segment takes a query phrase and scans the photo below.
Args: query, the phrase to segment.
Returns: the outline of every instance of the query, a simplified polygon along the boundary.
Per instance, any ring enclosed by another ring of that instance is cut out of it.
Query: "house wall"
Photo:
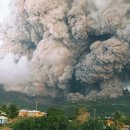
[[[27,117],[28,113],[29,112],[19,112],[19,116],[22,117]]]
[[[0,124],[2,125],[7,123],[8,121],[8,119],[0,119]]]
[[[43,113],[41,112],[28,112],[28,116],[33,117],[42,117],[43,115]]]
[[[23,117],[40,117],[45,116],[47,115],[42,112],[38,111],[20,111],[18,116]]]

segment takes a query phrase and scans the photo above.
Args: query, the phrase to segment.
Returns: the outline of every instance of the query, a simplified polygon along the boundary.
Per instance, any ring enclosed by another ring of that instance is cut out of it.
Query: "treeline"
[[[18,116],[18,109],[16,105],[15,104],[11,104],[9,105],[1,105],[0,108],[0,115],[7,116],[9,118],[14,118]]]
[[[121,129],[125,123],[126,124],[129,125],[130,123],[130,118],[126,116],[120,112],[119,111],[114,113],[113,116],[113,124],[110,126],[107,124],[105,119],[97,118],[91,118],[89,114],[85,108],[77,108],[75,111],[73,116],[67,116],[63,110],[58,108],[49,108],[47,111],[48,115],[46,117],[34,118],[27,118],[23,119],[20,121],[12,125],[12,128],[15,130],[121,130]]]

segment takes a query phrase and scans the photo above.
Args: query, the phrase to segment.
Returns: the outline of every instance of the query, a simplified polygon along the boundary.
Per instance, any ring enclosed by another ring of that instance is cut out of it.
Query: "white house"
[[[8,123],[8,118],[4,116],[0,116],[0,125],[3,125]]]

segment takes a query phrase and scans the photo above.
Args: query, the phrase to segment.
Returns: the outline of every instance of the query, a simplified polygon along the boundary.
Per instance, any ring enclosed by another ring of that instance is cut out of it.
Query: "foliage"
[[[8,114],[9,118],[14,118],[18,116],[18,107],[17,109],[16,105],[12,104],[8,107]]]
[[[33,118],[28,118],[17,123],[13,125],[13,129],[16,130],[73,130],[73,126],[69,121],[68,117],[64,114],[64,111],[59,109],[53,108],[49,108],[48,111],[48,115],[47,117]]]
[[[84,123],[84,124],[80,126],[80,130],[103,130],[105,126],[104,125],[103,121],[101,120],[96,120],[98,119],[94,120],[90,119],[89,121]]]
[[[130,116],[126,116],[125,120],[124,118],[124,123],[128,125],[130,125]]]
[[[107,127],[103,130],[113,130],[113,128],[109,126],[105,126]]]
[[[14,130],[115,130],[110,127],[106,127],[103,120],[99,119],[94,120],[92,119],[86,119],[81,123],[75,121],[75,118],[76,120],[78,116],[84,114],[85,111],[86,113],[86,109],[85,109],[81,107],[81,108],[76,109],[75,114],[76,119],[75,117],[73,120],[69,120],[68,116],[66,116],[63,110],[58,108],[49,108],[47,111],[48,115],[47,117],[33,118],[25,118],[25,119],[18,122],[12,126]]]
[[[12,104],[8,105],[10,106],[5,105],[1,105],[0,109],[1,111],[6,113],[9,118],[13,118],[17,117],[18,113],[18,109],[16,105]]]
[[[8,106],[6,105],[1,105],[0,109],[1,111],[6,113],[7,115],[9,111],[8,110]]]
[[[124,96],[116,98],[113,98],[97,99],[90,101],[85,101],[69,102],[63,103],[58,105],[58,106],[63,107],[63,108],[66,112],[68,115],[75,114],[72,112],[74,112],[73,110],[79,106],[85,107],[90,114],[91,117],[94,117],[94,108],[96,111],[96,116],[99,117],[113,117],[113,113],[118,110],[126,114],[126,115],[130,115],[130,103],[129,98],[130,100],[130,95],[126,96]]]
[[[89,116],[89,113],[88,113],[86,108],[84,107],[79,107],[77,108],[76,108],[73,118],[75,125],[80,125],[87,121]]]
[[[123,125],[124,119],[126,119],[122,113],[118,111],[114,113],[113,117],[114,125],[112,126],[107,126],[106,122],[105,124],[105,119],[98,118],[96,119],[89,119],[87,118],[84,122],[80,123],[78,123],[74,120],[78,118],[73,118],[73,120],[69,120],[68,115],[67,117],[65,113],[62,109],[56,108],[49,108],[47,111],[48,115],[47,117],[31,118],[27,118],[23,119],[19,122],[15,123],[12,127],[14,130],[120,130],[121,126]],[[86,112],[86,109],[85,109],[81,107],[81,108],[76,109],[74,117],[79,117],[77,116],[82,115],[82,113]],[[118,125],[118,129],[117,127]]]
[[[54,107],[51,107],[47,109],[48,116],[52,116],[65,115],[65,113],[63,109]]]
[[[113,129],[116,130],[121,130],[124,124],[124,120],[125,118],[124,114],[119,111],[117,111],[115,112],[113,118],[114,116],[114,120]]]

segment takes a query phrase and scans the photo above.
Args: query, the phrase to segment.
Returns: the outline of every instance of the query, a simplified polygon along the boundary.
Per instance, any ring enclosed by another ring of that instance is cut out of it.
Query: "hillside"
[[[94,112],[97,117],[101,116],[99,117],[108,117],[112,116],[115,111],[120,111],[127,115],[130,115],[130,96],[129,94],[125,94],[124,96],[112,99],[100,99],[92,101],[87,101],[83,102],[85,101],[74,102],[64,103],[66,104],[61,103],[59,106],[63,108],[68,114],[69,115],[71,115],[74,111],[75,108],[80,107],[86,107],[89,112],[90,112],[92,118],[94,116]]]
[[[7,105],[13,103],[11,104],[16,104],[19,108],[20,110],[21,108],[24,109],[22,108],[27,109],[35,109],[36,101],[37,98],[39,99],[38,104],[39,109],[43,109],[44,105],[46,104],[46,105],[50,103],[49,98],[48,100],[45,96],[44,98],[42,97],[38,97],[35,96],[31,97],[25,94],[23,94],[19,92],[9,91],[5,91],[3,87],[1,85],[0,90],[0,105],[5,104]]]
[[[124,95],[124,96],[112,99],[100,99],[91,101],[87,101],[69,102],[57,102],[53,103],[55,102],[51,103],[47,97],[39,97],[38,105],[38,109],[40,110],[44,110],[44,111],[49,107],[50,107],[54,106],[59,107],[64,109],[68,115],[72,115],[74,111],[77,107],[86,107],[89,112],[90,112],[92,117],[93,117],[94,112],[98,118],[99,115],[100,116],[108,116],[106,117],[112,116],[112,113],[118,110],[119,110],[128,115],[130,115],[130,95],[127,91]],[[6,92],[1,86],[0,88],[0,104],[8,104],[12,103],[17,105],[19,108],[30,109],[35,109],[35,105],[36,97],[30,97],[24,94],[23,94],[16,92]]]

